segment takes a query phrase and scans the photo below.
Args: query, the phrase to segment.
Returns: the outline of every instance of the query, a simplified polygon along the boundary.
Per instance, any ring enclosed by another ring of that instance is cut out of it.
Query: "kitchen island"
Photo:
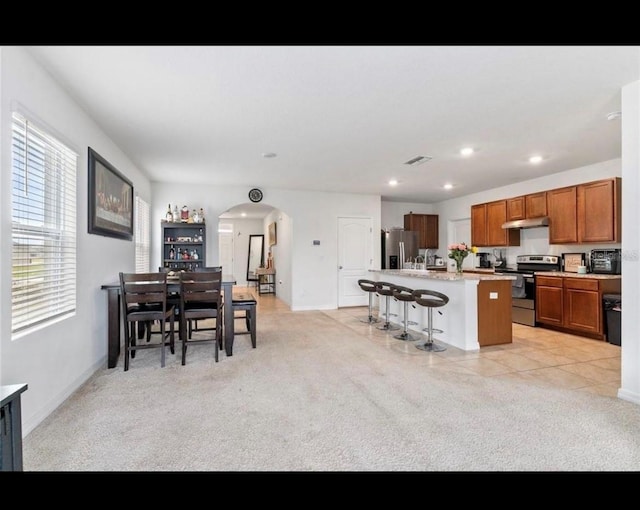
[[[473,351],[485,346],[512,343],[512,281],[516,279],[513,275],[497,275],[489,273],[464,273],[460,275],[452,272],[402,269],[404,270],[370,270],[373,281],[384,281],[414,289],[427,289],[443,293],[449,297],[449,302],[445,306],[435,309],[433,315],[433,327],[444,331],[433,336],[439,341],[467,351]],[[410,330],[420,332],[427,327],[427,309],[415,304],[415,308],[409,306],[409,321],[414,321],[416,325],[409,325]],[[391,321],[401,324],[403,317],[403,309],[400,302],[390,299],[390,313],[395,313],[398,317],[390,317]],[[385,299],[380,297],[379,304],[380,318],[385,316]]]

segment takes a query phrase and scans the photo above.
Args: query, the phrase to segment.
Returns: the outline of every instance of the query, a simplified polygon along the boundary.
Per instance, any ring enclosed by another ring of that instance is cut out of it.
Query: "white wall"
[[[638,335],[638,319],[636,315],[640,309],[640,298],[637,290],[640,286],[640,268],[638,263],[640,250],[640,233],[638,207],[640,203],[640,180],[638,176],[640,165],[640,82],[634,82],[622,88],[622,170],[623,182],[622,191],[623,195],[622,202],[623,211],[622,240],[623,252],[622,292],[621,343],[622,350],[621,369],[621,387],[617,393],[620,398],[640,404],[640,335]]]
[[[103,132],[100,128],[22,47],[3,47],[0,65],[0,217],[0,236],[3,240],[0,252],[0,382],[4,384],[27,383],[29,388],[22,396],[23,434],[27,434],[75,390],[97,369],[106,364],[107,344],[107,295],[99,288],[103,284],[117,281],[119,271],[134,271],[134,242],[87,234],[87,147],[91,146],[133,182],[134,190],[150,202],[150,182]],[[79,154],[77,180],[77,307],[75,316],[49,326],[35,333],[13,340],[11,336],[11,196],[11,120],[13,105],[17,102],[38,120],[51,128]]]
[[[404,228],[404,215],[412,212],[418,214],[435,214],[435,205],[423,203],[395,202],[381,200],[381,229],[386,230],[393,228]]]
[[[291,298],[289,304],[293,310],[310,309],[332,309],[337,307],[337,217],[342,216],[372,217],[373,232],[379,232],[381,212],[379,195],[370,195],[300,191],[269,188],[263,188],[264,203],[278,209],[290,217],[291,229],[291,271],[290,280],[279,283],[283,275],[277,274],[278,290],[290,286]],[[217,218],[221,213],[238,204],[246,202],[248,188],[239,186],[187,185],[152,182],[151,225],[152,267],[159,263],[159,250],[155,249],[161,241],[160,221],[164,215],[167,203],[186,203],[190,208],[203,206],[205,212],[207,239],[215,242],[207,242],[207,264],[217,265],[218,255],[218,244],[216,232],[217,221],[211,222],[208,218]],[[380,268],[380,244],[374,242],[374,267]],[[321,246],[312,246],[313,239],[321,240]],[[279,272],[280,263],[276,261],[276,268]],[[280,229],[277,237],[280,244]],[[283,290],[284,297],[287,291]]]

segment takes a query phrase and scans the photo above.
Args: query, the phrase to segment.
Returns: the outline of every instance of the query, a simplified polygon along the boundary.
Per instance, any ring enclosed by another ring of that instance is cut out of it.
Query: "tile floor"
[[[372,341],[385,346],[401,356],[422,357],[426,365],[436,369],[510,380],[523,380],[536,385],[590,392],[605,396],[616,397],[620,382],[620,347],[606,342],[558,332],[539,327],[531,327],[513,323],[513,344],[484,347],[475,352],[468,352],[446,344],[447,351],[430,353],[416,349],[413,342],[405,342],[394,339],[392,335],[358,320],[368,314],[366,307],[354,307],[320,312],[350,328],[354,334],[365,335]],[[289,312],[289,307],[274,295],[256,295],[258,302],[258,321],[262,313]]]

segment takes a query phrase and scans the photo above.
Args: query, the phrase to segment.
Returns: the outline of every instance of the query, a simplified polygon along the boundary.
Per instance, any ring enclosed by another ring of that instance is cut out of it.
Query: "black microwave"
[[[590,268],[592,273],[601,274],[621,274],[621,249],[591,249]]]

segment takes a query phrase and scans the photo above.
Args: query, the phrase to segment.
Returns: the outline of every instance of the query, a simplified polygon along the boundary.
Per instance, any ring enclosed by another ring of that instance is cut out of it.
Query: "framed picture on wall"
[[[272,246],[277,244],[277,235],[276,222],[271,222],[273,223],[269,224],[268,231],[268,242],[269,246]]]
[[[128,240],[133,240],[133,205],[134,191],[132,183],[106,160],[89,147],[88,152],[88,233]]]

